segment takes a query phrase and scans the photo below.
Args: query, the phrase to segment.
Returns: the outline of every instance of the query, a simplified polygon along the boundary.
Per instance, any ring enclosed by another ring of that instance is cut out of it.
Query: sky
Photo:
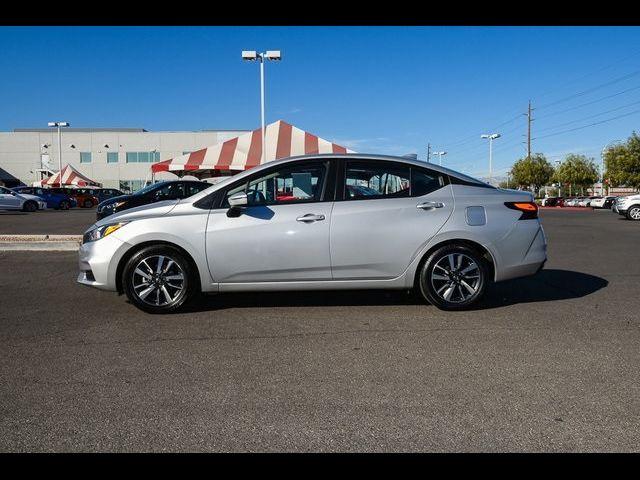
[[[241,61],[241,50],[282,50],[282,61],[265,63],[267,124],[280,119],[358,152],[398,155],[413,153],[426,160],[428,143],[434,151],[446,151],[442,165],[479,177],[489,175],[489,143],[479,137],[484,133],[501,133],[493,145],[493,176],[505,175],[514,161],[526,155],[527,104],[532,101],[532,153],[543,153],[552,163],[573,152],[600,160],[600,152],[611,141],[625,139],[640,126],[640,27],[327,27],[0,27],[0,131],[46,126],[49,121],[69,121],[73,127],[130,127],[152,131],[256,129],[260,126],[259,64]]]

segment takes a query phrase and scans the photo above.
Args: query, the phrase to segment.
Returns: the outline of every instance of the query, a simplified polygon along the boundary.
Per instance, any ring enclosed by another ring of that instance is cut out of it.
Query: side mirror
[[[247,206],[248,202],[247,194],[243,192],[240,192],[230,197],[228,200],[231,207],[238,207]]]

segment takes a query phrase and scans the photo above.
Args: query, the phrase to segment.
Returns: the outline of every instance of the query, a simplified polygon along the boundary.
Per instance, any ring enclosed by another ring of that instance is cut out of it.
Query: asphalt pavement
[[[540,212],[549,242],[549,262],[537,276],[496,284],[489,289],[484,302],[471,312],[442,312],[403,292],[345,292],[230,294],[203,298],[185,312],[169,316],[150,316],[128,304],[125,297],[76,285],[76,253],[0,252],[0,451],[365,451],[572,451],[585,452],[640,451],[640,304],[638,248],[640,244],[640,222],[629,222],[608,211],[544,211]]]
[[[5,234],[32,234],[55,235],[63,234],[70,235],[82,235],[92,224],[96,222],[96,208],[74,208],[66,211],[50,209],[30,213],[18,211],[4,211],[0,210],[0,235]]]

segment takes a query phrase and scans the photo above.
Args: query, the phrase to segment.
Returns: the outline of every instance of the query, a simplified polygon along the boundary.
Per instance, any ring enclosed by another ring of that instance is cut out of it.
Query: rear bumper
[[[542,269],[547,260],[547,243],[543,228],[539,221],[519,221],[518,224],[511,233],[504,239],[502,243],[508,243],[514,246],[521,245],[520,249],[514,248],[503,248],[503,251],[508,252],[508,255],[503,255],[501,263],[496,270],[495,281],[500,281],[533,275]],[[526,241],[527,237],[534,240]],[[523,250],[522,245],[525,246]]]

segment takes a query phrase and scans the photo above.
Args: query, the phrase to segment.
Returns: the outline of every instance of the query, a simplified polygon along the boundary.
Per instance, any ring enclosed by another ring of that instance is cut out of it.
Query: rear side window
[[[345,187],[344,196],[345,200],[353,200],[410,197],[410,166],[388,162],[347,161],[345,168]]]
[[[445,185],[444,177],[436,172],[425,170],[418,168],[411,168],[411,197],[417,197],[425,195],[437,190]]]

